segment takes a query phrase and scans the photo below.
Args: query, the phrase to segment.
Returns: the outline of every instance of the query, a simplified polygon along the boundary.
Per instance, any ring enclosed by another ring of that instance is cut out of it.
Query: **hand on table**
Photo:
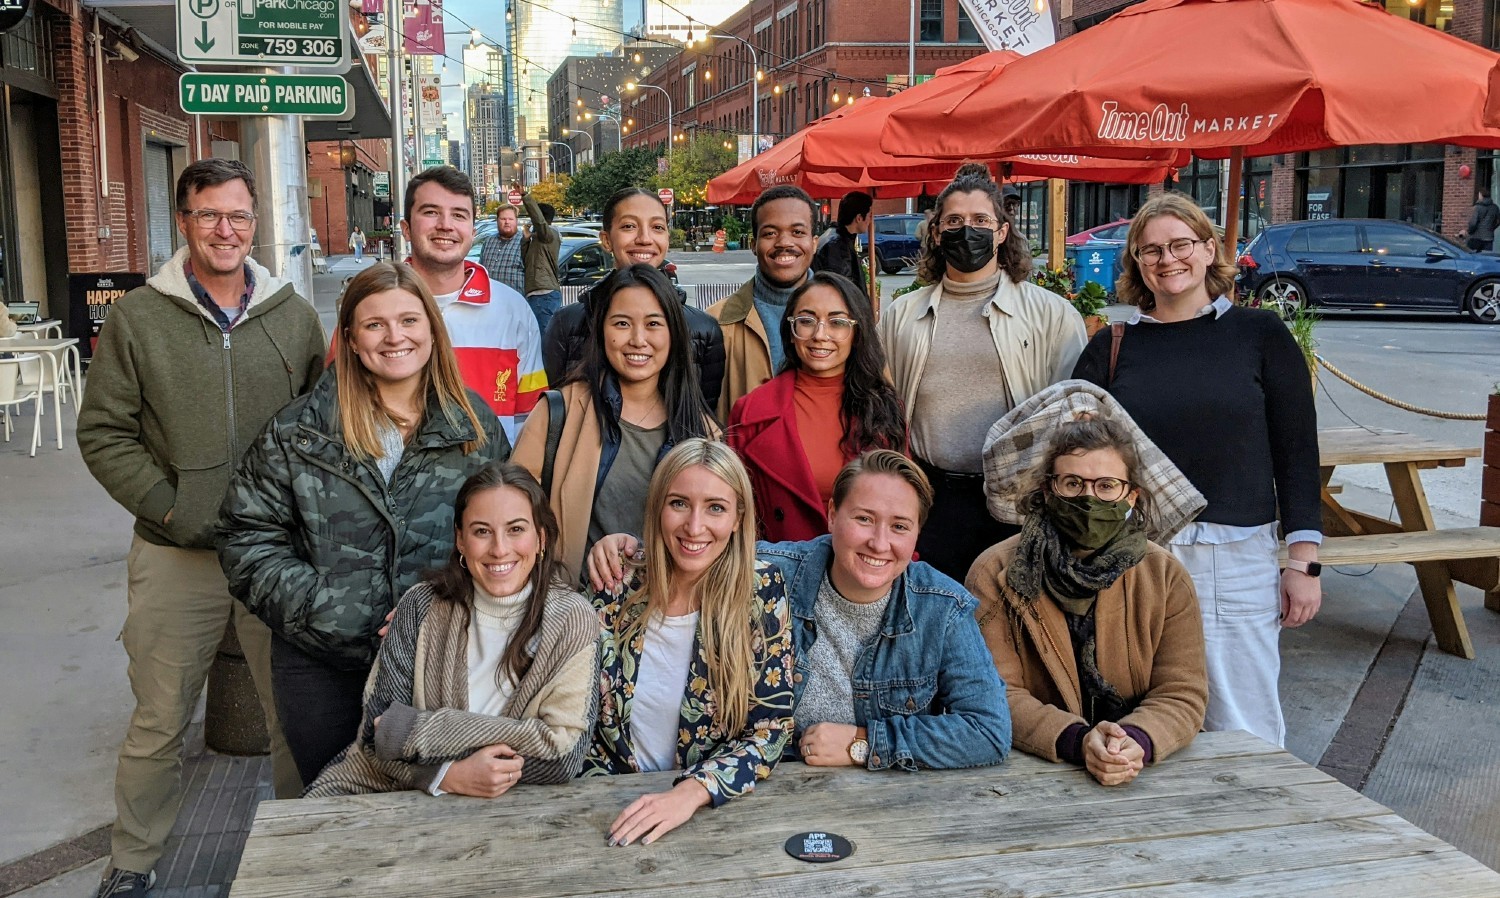
[[[828,722],[818,722],[799,732],[799,751],[805,764],[816,766],[857,766],[849,754],[849,747],[857,739],[866,737],[864,731],[860,728],[850,725]]]
[[[519,781],[525,761],[508,746],[501,743],[479,749],[465,758],[450,765],[439,785],[442,792],[481,798],[494,798],[506,792]]]
[[[615,590],[624,584],[626,569],[623,558],[634,555],[641,549],[641,542],[630,534],[609,534],[599,539],[589,551],[586,561],[586,566],[590,583],[595,591]]]
[[[1083,749],[1086,770],[1102,785],[1111,786],[1126,784],[1138,776],[1144,766],[1144,749],[1117,724],[1109,721],[1102,721],[1084,736]]]
[[[651,843],[689,820],[698,808],[710,803],[709,793],[696,779],[685,779],[666,792],[643,795],[626,807],[610,826],[609,845],[629,845],[638,838],[645,844]]]

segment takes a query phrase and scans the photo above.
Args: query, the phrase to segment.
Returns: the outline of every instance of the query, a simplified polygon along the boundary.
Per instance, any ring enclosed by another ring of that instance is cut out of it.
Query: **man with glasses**
[[[1086,342],[1083,320],[1066,300],[1026,280],[1032,264],[1029,246],[1005,213],[1000,189],[981,165],[965,166],[937,199],[932,227],[919,264],[919,276],[933,285],[902,296],[882,316],[879,327],[893,381],[903,401],[910,430],[910,448],[935,487],[933,512],[917,543],[921,558],[961,582],[977,555],[1017,531],[992,519],[985,502],[982,451],[990,426],[1017,405],[1054,383],[1067,378]]]
[[[232,620],[259,695],[270,736],[277,798],[296,798],[302,786],[277,720],[271,689],[269,629],[231,597],[214,549],[215,523],[231,472],[268,420],[287,402],[311,388],[323,369],[325,338],[314,307],[249,257],[256,231],[256,186],[251,170],[235,160],[205,159],[186,167],[176,185],[177,225],[186,243],[150,280],[115,303],[102,329],[79,414],[77,439],[88,469],[116,501],[135,514],[134,537],[126,559],[128,608],[122,635],[136,705],[119,755],[115,786],[117,817],[111,833],[111,864],[96,894],[124,898],[145,895],[154,883],[154,871],[182,801],[181,747],[216,650]]]

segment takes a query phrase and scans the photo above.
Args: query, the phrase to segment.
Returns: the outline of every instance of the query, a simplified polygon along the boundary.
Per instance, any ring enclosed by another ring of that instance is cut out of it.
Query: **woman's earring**
[[[460,552],[460,565],[463,569],[468,570],[465,556]]]

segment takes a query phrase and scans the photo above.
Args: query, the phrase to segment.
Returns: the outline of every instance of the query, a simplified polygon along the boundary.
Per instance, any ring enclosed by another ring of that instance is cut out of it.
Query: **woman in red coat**
[[[815,274],[792,295],[780,324],[782,345],[792,347],[779,374],[738,401],[732,409],[726,439],[742,458],[750,472],[762,539],[770,541],[807,540],[828,532],[827,516],[834,478],[845,463],[869,449],[883,448],[906,451],[906,431],[900,400],[886,376],[886,364],[870,302],[855,284],[840,275],[823,272]]]

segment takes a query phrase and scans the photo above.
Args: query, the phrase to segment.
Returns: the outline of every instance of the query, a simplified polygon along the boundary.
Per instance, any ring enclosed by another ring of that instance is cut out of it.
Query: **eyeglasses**
[[[966,225],[989,230],[996,230],[1002,222],[998,219],[985,213],[967,217],[955,213],[942,218],[940,223],[943,230],[957,229]]]
[[[180,213],[185,217],[196,222],[201,229],[210,230],[216,227],[221,219],[227,219],[234,230],[239,231],[249,230],[253,225],[257,216],[251,212],[243,211],[223,212],[212,209],[200,209],[198,210],[188,210]]]
[[[1196,248],[1198,244],[1207,243],[1208,239],[1196,239],[1178,238],[1163,244],[1155,244],[1139,246],[1134,249],[1133,254],[1137,261],[1146,265],[1156,265],[1164,259],[1164,251],[1170,253],[1173,258],[1180,261],[1188,258]]]
[[[814,338],[821,327],[825,328],[829,338],[836,342],[843,342],[849,339],[853,332],[857,322],[846,317],[831,317],[825,320],[809,315],[798,315],[791,319],[791,331],[796,338],[805,340]]]
[[[1054,474],[1048,476],[1053,492],[1064,498],[1075,498],[1089,492],[1101,501],[1114,502],[1123,498],[1133,485],[1129,480],[1107,477],[1089,479],[1070,474]]]

